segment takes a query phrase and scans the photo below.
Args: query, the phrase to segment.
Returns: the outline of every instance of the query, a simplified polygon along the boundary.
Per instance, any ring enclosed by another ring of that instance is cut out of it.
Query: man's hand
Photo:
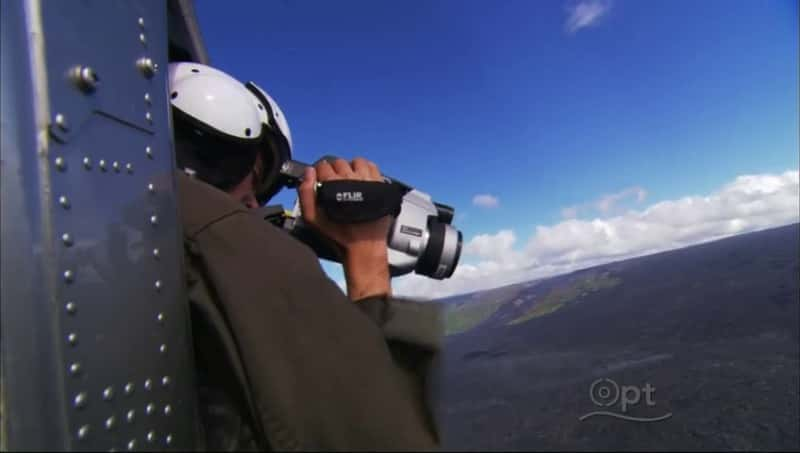
[[[317,205],[315,188],[317,183],[343,179],[350,180],[383,181],[381,174],[375,164],[362,158],[356,158],[350,163],[338,158],[332,165],[326,161],[321,161],[312,168],[306,169],[302,183],[298,188],[299,200],[304,221],[326,237],[337,243],[343,252],[342,262],[346,278],[349,298],[354,301],[381,294],[390,295],[391,290],[388,260],[387,238],[392,219],[389,215],[372,222],[356,224],[338,224],[331,222]]]

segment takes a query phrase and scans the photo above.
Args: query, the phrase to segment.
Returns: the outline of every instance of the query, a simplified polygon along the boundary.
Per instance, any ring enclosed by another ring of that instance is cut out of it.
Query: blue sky
[[[709,194],[743,174],[777,174],[798,168],[798,3],[794,1],[552,1],[300,1],[226,2],[196,0],[196,10],[212,64],[243,80],[255,80],[278,101],[291,123],[297,159],[311,161],[323,154],[362,155],[376,162],[386,174],[397,177],[457,209],[459,225],[466,239],[511,228],[524,241],[540,225],[554,225],[569,217],[613,215],[597,209],[596,201],[610,194],[620,194],[614,206],[634,209],[691,195]],[[489,195],[498,201],[494,207],[474,205],[475,195]],[[295,195],[285,192],[276,201],[291,205]]]

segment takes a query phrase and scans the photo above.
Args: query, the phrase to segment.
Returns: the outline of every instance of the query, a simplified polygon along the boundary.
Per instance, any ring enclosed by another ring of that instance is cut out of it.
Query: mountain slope
[[[584,270],[508,290],[504,301],[495,300],[496,308],[476,326],[448,337],[445,364],[445,387],[440,402],[447,448],[485,449],[730,449],[753,448],[797,449],[800,445],[797,431],[800,339],[799,225],[795,224]],[[581,421],[580,417],[598,408],[588,394],[597,379],[610,379],[632,392],[653,387],[655,404],[627,407],[626,415],[649,416],[672,414],[669,419],[655,423],[638,423],[610,417],[594,417]]]

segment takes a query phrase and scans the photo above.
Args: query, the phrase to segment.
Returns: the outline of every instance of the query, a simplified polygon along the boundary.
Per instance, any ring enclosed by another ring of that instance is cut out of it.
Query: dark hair
[[[173,125],[177,168],[184,169],[189,168],[195,172],[197,178],[224,191],[229,191],[239,184],[252,170],[261,146],[228,139],[223,139],[190,122],[185,118],[186,114],[177,109],[173,108]]]

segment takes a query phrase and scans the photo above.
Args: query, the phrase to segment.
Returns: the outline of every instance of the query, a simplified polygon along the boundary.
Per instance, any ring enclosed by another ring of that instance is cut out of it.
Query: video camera
[[[432,201],[430,196],[395,179],[384,176],[384,182],[351,181],[343,180],[318,183],[317,194],[318,204],[330,219],[340,223],[354,223],[375,220],[389,214],[393,219],[387,239],[389,267],[392,278],[412,272],[439,280],[452,277],[459,260],[463,241],[462,233],[451,225],[454,215],[452,207]],[[320,236],[303,222],[298,199],[291,212],[285,211],[282,206],[269,206],[262,208],[261,213],[265,219],[288,231],[295,237],[309,246],[321,258],[336,262],[341,260],[337,245]],[[281,171],[285,188],[295,188],[300,184],[307,164],[290,160],[283,164]],[[325,155],[324,160],[333,161],[335,157]]]

